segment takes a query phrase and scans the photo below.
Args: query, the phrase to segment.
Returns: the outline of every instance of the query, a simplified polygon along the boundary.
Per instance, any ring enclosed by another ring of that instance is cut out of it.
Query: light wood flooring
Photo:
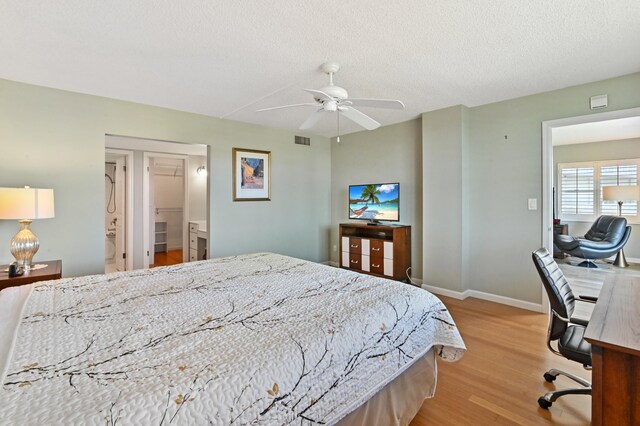
[[[183,252],[181,248],[176,250],[170,250],[166,252],[156,252],[154,255],[154,264],[150,265],[151,268],[156,267],[173,265],[183,263]]]
[[[590,396],[566,396],[556,401],[548,411],[539,408],[537,398],[552,389],[574,387],[574,382],[560,376],[552,385],[544,381],[543,374],[550,368],[555,367],[591,380],[591,373],[578,364],[554,355],[546,348],[547,315],[472,298],[463,301],[440,297],[450,311],[459,329],[467,347],[467,352],[460,361],[451,364],[438,359],[438,382],[435,397],[425,401],[410,426],[444,425],[586,425],[590,423]]]
[[[592,372],[583,369],[581,365],[552,354],[546,346],[547,315],[472,298],[463,301],[440,297],[451,312],[458,326],[467,347],[467,352],[458,363],[448,363],[438,360],[438,383],[435,397],[425,402],[410,426],[446,425],[589,425],[591,416],[590,411],[591,397],[581,395],[572,395],[559,398],[548,411],[538,407],[537,398],[550,390],[569,388],[577,385],[570,380],[561,376],[552,384],[543,381],[543,373],[553,367],[573,373],[590,381]],[[566,261],[558,261],[575,294],[597,296],[605,279],[613,274],[640,275],[640,265],[632,265],[628,268],[619,268],[599,262],[601,269],[590,269],[574,266]],[[585,303],[577,303],[575,314],[588,319],[593,305]]]

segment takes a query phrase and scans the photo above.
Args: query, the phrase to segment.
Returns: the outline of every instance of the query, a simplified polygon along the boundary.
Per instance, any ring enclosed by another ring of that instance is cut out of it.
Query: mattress
[[[257,253],[152,269],[41,282],[13,297],[0,297],[0,312],[13,312],[15,326],[0,334],[2,385],[0,392],[0,418],[9,424],[275,424],[334,424],[358,408],[431,350],[446,361],[456,361],[466,349],[452,318],[439,299],[424,290],[409,285],[270,253]]]

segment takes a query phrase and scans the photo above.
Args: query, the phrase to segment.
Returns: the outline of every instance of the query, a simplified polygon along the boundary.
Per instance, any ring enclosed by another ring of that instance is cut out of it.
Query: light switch
[[[528,201],[528,209],[531,210],[537,210],[537,199],[535,198],[529,198]]]

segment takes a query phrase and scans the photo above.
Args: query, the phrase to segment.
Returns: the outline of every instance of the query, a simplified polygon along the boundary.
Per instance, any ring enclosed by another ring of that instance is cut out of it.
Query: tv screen
[[[384,183],[380,184],[349,185],[349,219],[376,221],[390,221],[395,222],[399,221],[399,183]]]

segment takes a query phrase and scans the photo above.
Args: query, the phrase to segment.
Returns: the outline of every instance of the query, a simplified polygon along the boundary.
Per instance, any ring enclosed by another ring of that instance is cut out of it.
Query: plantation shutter
[[[618,215],[618,205],[617,201],[608,201],[602,199],[602,188],[605,186],[633,186],[638,184],[638,164],[617,164],[615,165],[604,165],[600,167],[600,192],[601,196],[600,211],[602,215]],[[622,216],[637,216],[638,210],[638,201],[623,201],[622,210]]]
[[[594,215],[594,166],[585,166],[583,167],[564,167],[560,169],[561,175],[561,200],[560,205],[562,215]]]

